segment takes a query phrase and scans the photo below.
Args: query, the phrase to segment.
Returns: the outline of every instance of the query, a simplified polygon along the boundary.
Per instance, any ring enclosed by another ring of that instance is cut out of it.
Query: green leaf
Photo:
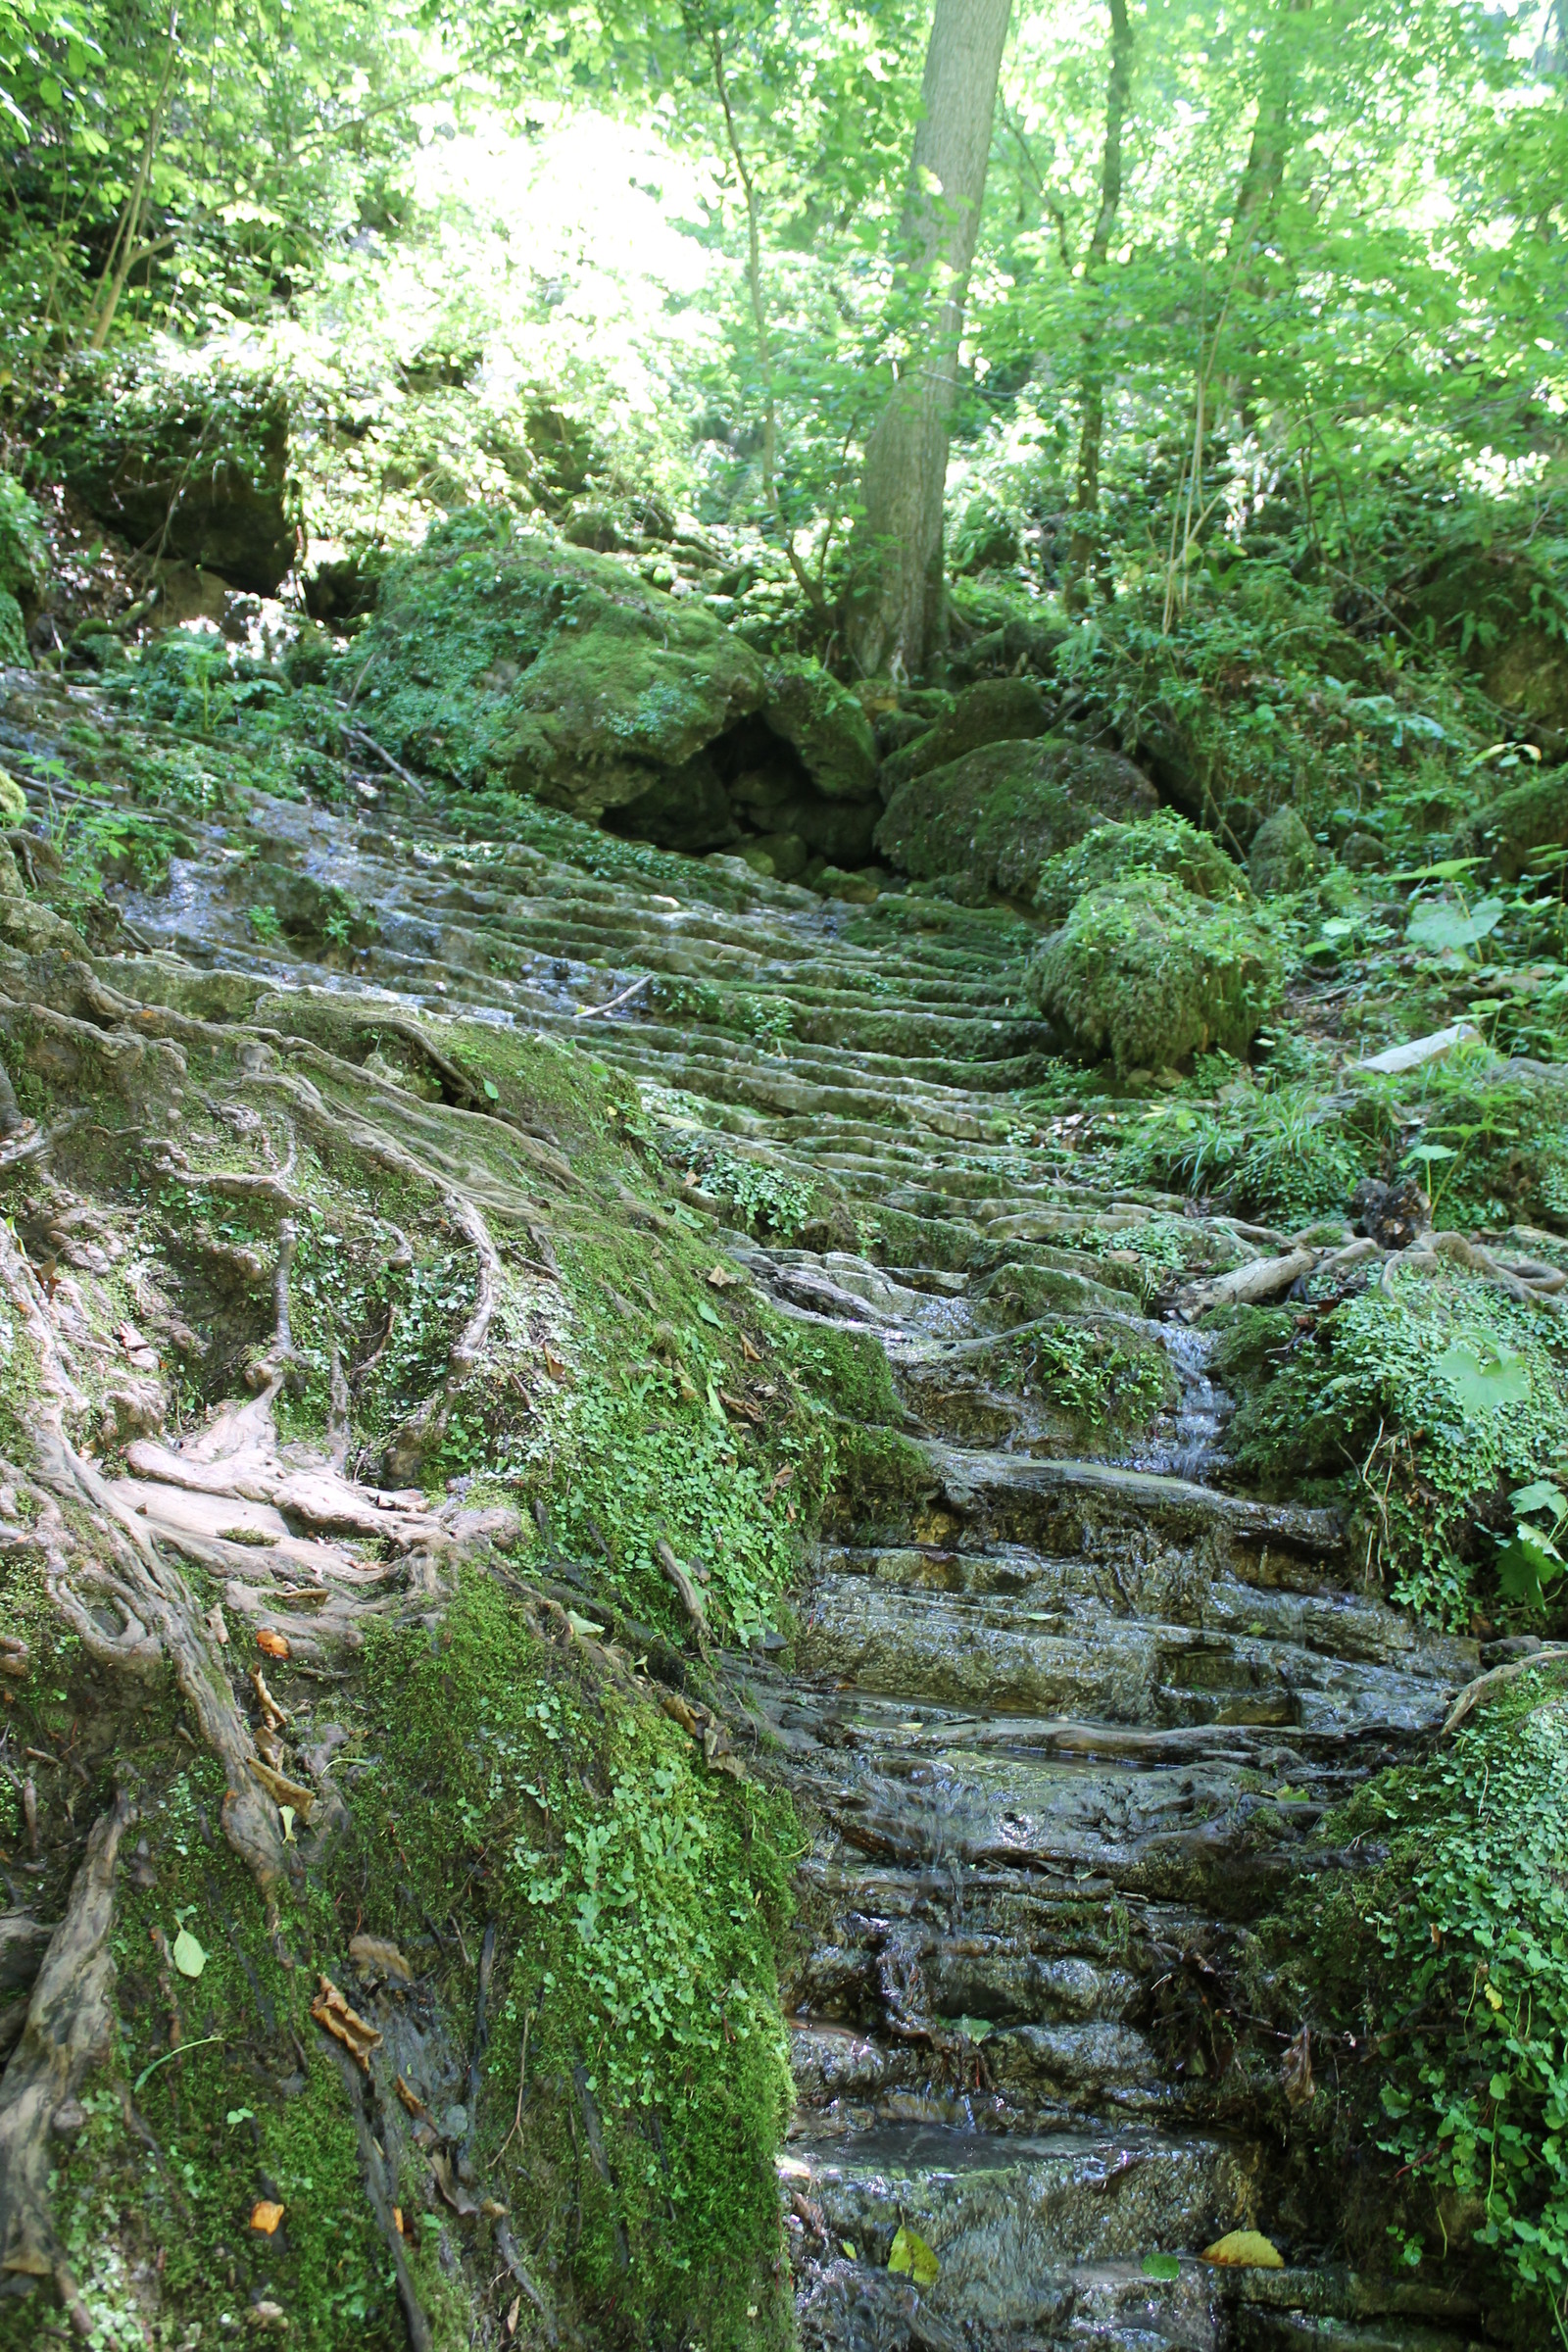
[[[1521,1529],[1508,1544],[1499,1548],[1495,1562],[1499,1589],[1506,1598],[1537,1608],[1545,1606],[1546,1591],[1563,1573],[1562,1563],[1550,1550],[1527,1531]]]
[[[1530,1382],[1523,1354],[1503,1344],[1494,1345],[1484,1341],[1456,1340],[1450,1344],[1435,1366],[1437,1374],[1462,1411],[1490,1416],[1508,1406],[1525,1402],[1530,1397]]]
[[[488,1100],[493,1102],[500,1101],[500,1090],[493,1080],[486,1078],[483,1082],[483,1091]]]
[[[715,1327],[721,1327],[722,1319],[704,1299],[698,1299],[696,1311],[705,1322]]]
[[[200,1977],[205,1967],[208,1955],[187,1928],[181,1928],[173,1942],[172,1956],[174,1965],[182,1975],[193,1980]]]
[[[255,2112],[247,2107],[239,2107],[226,2111],[225,2123],[231,2130],[246,2121],[253,2120]]]
[[[1441,901],[1420,905],[1411,912],[1407,926],[1407,938],[1414,945],[1428,948],[1436,952],[1461,951],[1477,944],[1496,927],[1506,909],[1503,901],[1489,898],[1468,911]]]
[[[940,2275],[940,2261],[924,2239],[905,2224],[895,2235],[888,2265],[889,2273],[910,2276],[917,2286],[928,2286],[934,2283]]]
[[[1151,2253],[1141,2258],[1143,2275],[1152,2279],[1168,2282],[1179,2279],[1181,2273],[1180,2261],[1176,2256],[1166,2253]]]
[[[1556,1517],[1561,1517],[1568,1509],[1568,1500],[1554,1485],[1547,1481],[1539,1480],[1510,1492],[1509,1498],[1516,1512],[1527,1515],[1532,1512],[1548,1510]]]

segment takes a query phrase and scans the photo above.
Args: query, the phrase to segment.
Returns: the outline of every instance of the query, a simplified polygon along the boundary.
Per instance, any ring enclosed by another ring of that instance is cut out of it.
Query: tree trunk
[[[950,425],[968,279],[979,226],[1000,68],[1011,0],[936,0],[900,238],[895,310],[906,322],[907,353],[897,383],[867,444],[863,488],[864,514],[857,535],[859,560],[849,618],[850,643],[862,670],[918,674],[940,637],[943,598],[943,510]]]
[[[1226,253],[1234,273],[1230,283],[1246,292],[1255,307],[1267,293],[1266,283],[1258,267],[1258,254],[1267,237],[1283,183],[1293,138],[1291,108],[1295,79],[1297,30],[1286,20],[1308,13],[1312,0],[1282,0],[1276,28],[1264,57],[1263,78],[1247,160],[1240,181]],[[1230,376],[1225,389],[1247,435],[1256,431],[1256,351],[1252,352],[1253,367]]]
[[[1083,336],[1078,465],[1074,503],[1075,520],[1069,547],[1066,600],[1070,610],[1086,600],[1086,577],[1098,555],[1101,455],[1103,429],[1104,390],[1101,355],[1102,323],[1093,307]],[[1111,46],[1108,74],[1100,204],[1084,266],[1085,290],[1092,304],[1094,286],[1102,270],[1119,208],[1122,186],[1122,136],[1131,77],[1133,35],[1125,0],[1110,0]]]

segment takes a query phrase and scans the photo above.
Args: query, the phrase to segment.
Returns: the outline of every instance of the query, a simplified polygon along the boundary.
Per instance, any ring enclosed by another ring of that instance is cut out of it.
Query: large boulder
[[[1558,767],[1538,775],[1501,795],[1479,813],[1474,829],[1491,845],[1499,871],[1505,881],[1513,881],[1533,862],[1544,871],[1550,861],[1550,853],[1568,851],[1568,767]]]
[[[870,722],[857,698],[817,663],[786,660],[770,665],[766,674],[767,697],[762,713],[770,730],[794,750],[816,791],[828,801],[871,801],[877,793],[878,767],[876,745]]]
[[[1297,810],[1287,804],[1273,811],[1255,833],[1249,854],[1249,874],[1253,890],[1263,897],[1289,894],[1304,887],[1322,862],[1317,845]]]
[[[1051,717],[1041,686],[1029,677],[1011,676],[982,681],[959,695],[949,713],[890,757],[883,767],[883,789],[891,790],[932,770],[949,765],[970,752],[994,743],[1030,741],[1047,734]]]
[[[453,780],[474,784],[498,780],[589,819],[625,808],[664,788],[683,770],[694,792],[712,799],[712,776],[689,765],[764,702],[767,683],[760,657],[695,600],[676,601],[614,561],[536,535],[514,534],[506,518],[472,509],[454,517],[387,573],[376,612],[344,660],[344,674],[365,679],[358,705],[373,734],[395,755]]]
[[[874,833],[877,848],[896,867],[916,880],[962,874],[975,888],[1028,901],[1034,896],[1045,862],[1106,817],[1133,818],[1151,815],[1156,805],[1153,789],[1135,766],[1119,755],[1057,737],[1039,742],[996,742],[899,786]]]
[[[1496,703],[1536,723],[1544,732],[1568,744],[1568,637],[1564,637],[1564,601],[1561,587],[1532,552],[1498,542],[1488,546],[1470,543],[1450,549],[1430,565],[1406,601],[1417,619],[1428,624],[1440,643],[1451,646]]]
[[[1221,1050],[1240,1056],[1261,1026],[1280,985],[1280,953],[1262,922],[1242,906],[1201,901],[1165,874],[1144,871],[1087,894],[1030,965],[1028,988],[1042,1010],[1090,1059],[1112,1058],[1119,1074],[1180,1067],[1197,1052]]]
[[[288,470],[288,418],[283,403],[266,387],[183,401],[171,399],[166,387],[109,384],[78,387],[40,425],[38,447],[44,465],[105,527],[167,564],[198,565],[239,590],[268,597],[275,593],[295,560],[299,536]]]
[[[1152,816],[1128,824],[1109,820],[1087,833],[1081,841],[1048,860],[1034,898],[1035,910],[1049,923],[1060,925],[1083,895],[1137,870],[1167,873],[1195,897],[1220,902],[1250,896],[1247,876],[1213,838],[1171,810],[1161,809]]]

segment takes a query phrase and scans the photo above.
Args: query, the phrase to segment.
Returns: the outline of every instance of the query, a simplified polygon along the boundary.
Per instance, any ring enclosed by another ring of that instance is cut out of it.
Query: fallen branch
[[[616,1010],[647,989],[656,975],[648,973],[605,1003],[576,1009],[571,1016],[574,1020],[601,1017]]]

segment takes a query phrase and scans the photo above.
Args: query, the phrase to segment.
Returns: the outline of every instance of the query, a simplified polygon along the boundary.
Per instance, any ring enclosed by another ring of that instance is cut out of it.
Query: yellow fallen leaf
[[[269,2200],[258,2200],[253,2207],[249,2226],[255,2231],[270,2236],[275,2232],[283,2217],[285,2209],[281,2203]]]
[[[1284,2269],[1283,2258],[1271,2240],[1256,2230],[1238,2230],[1228,2232],[1204,2250],[1201,2260],[1222,2267]]]
[[[318,1994],[311,2007],[312,2017],[347,2048],[363,2069],[368,2072],[368,2055],[382,2040],[381,2034],[354,2011],[338,1988],[323,1975],[318,1975]]]
[[[920,2235],[906,2226],[901,2226],[895,2236],[888,2266],[889,2272],[910,2276],[917,2286],[927,2286],[935,2282],[940,2273],[940,2263],[933,2251]]]
[[[274,1629],[266,1627],[258,1630],[256,1638],[258,1646],[268,1655],[285,1661],[291,1654],[290,1645],[286,1638]]]

